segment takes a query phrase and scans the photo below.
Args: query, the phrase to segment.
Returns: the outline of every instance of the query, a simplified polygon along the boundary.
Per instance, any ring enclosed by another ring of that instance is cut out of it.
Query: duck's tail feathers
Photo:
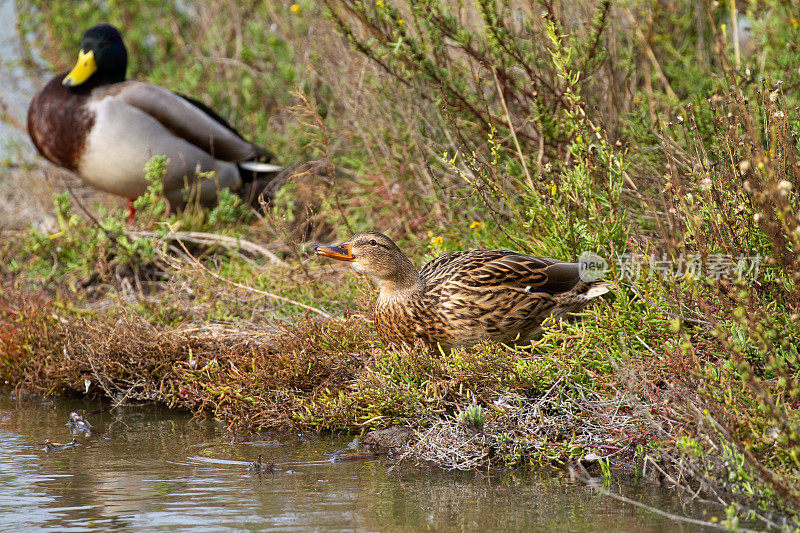
[[[240,176],[244,185],[255,183],[262,183],[262,185],[269,182],[280,174],[285,170],[283,166],[257,161],[241,161],[237,163]]]
[[[238,163],[240,170],[261,174],[262,173],[276,173],[284,170],[284,167],[268,163],[264,163],[255,161],[243,161]]]
[[[246,203],[255,207],[259,205],[258,199],[267,188],[276,181],[285,182],[282,178],[287,170],[281,166],[258,161],[241,161],[237,163],[242,183],[242,185],[237,192]]]
[[[595,281],[581,281],[571,290],[556,296],[561,305],[569,306],[570,305],[576,305],[581,308],[596,298],[607,293],[614,288],[615,283],[601,280]]]
[[[588,300],[593,299],[609,292],[615,285],[613,282],[597,282],[589,287],[586,291],[583,296]]]
[[[242,198],[246,204],[256,207],[260,206],[260,199],[263,195],[266,200],[270,200],[274,197],[274,193],[285,183],[287,176],[290,172],[291,167],[288,169],[278,165],[253,161],[245,161],[237,163],[242,181],[242,185],[236,193]]]

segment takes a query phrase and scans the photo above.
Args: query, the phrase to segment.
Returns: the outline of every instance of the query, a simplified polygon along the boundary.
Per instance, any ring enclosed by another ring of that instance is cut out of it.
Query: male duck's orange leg
[[[127,206],[128,218],[128,222],[130,223],[134,221],[136,211],[133,204],[135,199],[129,199],[128,202]]]

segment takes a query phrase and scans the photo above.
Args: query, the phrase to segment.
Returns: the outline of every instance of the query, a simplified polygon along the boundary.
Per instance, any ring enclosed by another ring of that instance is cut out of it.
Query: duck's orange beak
[[[352,253],[352,243],[343,243],[343,244],[332,246],[316,246],[314,250],[316,254],[342,261],[354,262],[355,258]]]

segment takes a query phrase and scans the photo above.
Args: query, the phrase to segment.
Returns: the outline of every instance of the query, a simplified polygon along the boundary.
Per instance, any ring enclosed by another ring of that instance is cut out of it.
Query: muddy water
[[[681,524],[605,497],[582,485],[569,483],[564,476],[502,473],[489,477],[419,468],[391,469],[392,463],[386,459],[334,463],[326,453],[348,446],[349,438],[285,435],[271,435],[276,443],[231,444],[218,424],[209,420],[194,420],[187,414],[153,406],[124,408],[87,417],[94,426],[91,436],[77,436],[78,447],[57,451],[44,451],[44,441],[69,442],[73,436],[65,424],[72,409],[97,410],[98,404],[33,399],[16,400],[7,391],[0,393],[0,530],[43,530],[74,531],[101,530],[144,531],[173,529],[202,531],[269,530],[297,531],[526,530],[553,531],[694,531],[694,526]],[[669,490],[616,480],[613,489],[633,498],[678,514],[693,510],[681,508]],[[247,465],[260,453],[281,469],[259,477],[248,473]]]

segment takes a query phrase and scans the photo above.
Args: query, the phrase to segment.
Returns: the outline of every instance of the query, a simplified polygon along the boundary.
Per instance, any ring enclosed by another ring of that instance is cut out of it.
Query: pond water
[[[572,484],[561,474],[540,475],[505,472],[488,476],[409,466],[391,470],[392,462],[385,458],[350,462],[333,462],[326,453],[345,448],[352,439],[284,434],[269,435],[280,443],[232,444],[219,424],[211,420],[193,420],[189,414],[156,406],[126,407],[86,417],[94,425],[90,436],[77,436],[78,447],[46,452],[44,441],[68,443],[73,437],[66,424],[73,409],[97,410],[99,403],[34,399],[17,400],[6,390],[0,396],[0,530],[42,530],[75,531],[100,530],[145,531],[159,530],[226,531],[255,530],[309,531],[524,530],[551,531],[697,531],[696,526],[676,522],[604,496],[581,484]],[[612,490],[672,513],[685,514],[672,492],[649,484],[614,480]],[[279,468],[274,474],[250,475],[247,466],[260,453]]]

